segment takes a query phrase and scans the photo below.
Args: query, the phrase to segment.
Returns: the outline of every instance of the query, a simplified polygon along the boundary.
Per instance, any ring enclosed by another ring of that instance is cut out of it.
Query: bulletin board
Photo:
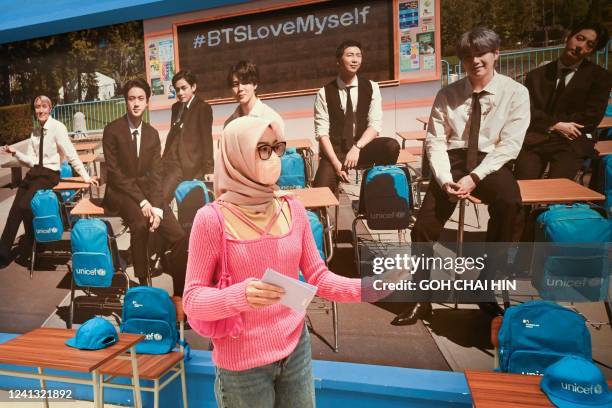
[[[440,34],[440,0],[397,0],[396,19],[396,29],[398,56],[397,60],[398,76],[400,83],[435,80],[440,78],[441,45]]]
[[[147,78],[151,88],[151,97],[149,103],[150,109],[156,109],[166,108],[176,101],[176,97],[174,89],[172,86],[172,78],[176,71],[174,44],[173,38],[171,32],[164,34],[145,37],[145,61]]]

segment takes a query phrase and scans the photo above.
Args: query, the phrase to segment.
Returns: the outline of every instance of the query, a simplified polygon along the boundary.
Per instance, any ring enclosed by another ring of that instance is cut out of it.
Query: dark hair
[[[605,47],[609,39],[609,35],[608,31],[605,26],[595,22],[584,21],[574,26],[568,36],[568,39],[572,37],[579,32],[586,29],[593,30],[596,34],[597,38],[597,42],[595,46],[595,51],[598,51]]]
[[[172,84],[175,88],[176,86],[176,82],[177,82],[182,79],[183,79],[191,86],[193,86],[197,84],[197,79],[195,75],[191,71],[187,70],[180,70],[173,76],[172,80]]]
[[[149,100],[151,93],[151,89],[148,83],[144,79],[140,78],[138,78],[127,81],[123,88],[123,95],[125,100],[127,101],[128,93],[131,89],[135,87],[140,88],[145,91],[147,101]]]
[[[341,58],[346,48],[352,47],[356,47],[359,48],[363,53],[363,48],[361,43],[357,41],[349,39],[342,42],[336,49],[336,58]]]
[[[476,27],[462,34],[457,42],[456,47],[457,54],[460,60],[462,60],[473,55],[480,55],[489,52],[493,52],[499,49],[501,41],[497,33],[490,29],[485,27]]]
[[[233,77],[236,76],[240,83],[244,84],[251,83],[254,85],[258,85],[259,81],[259,72],[256,64],[250,61],[241,60],[232,66],[228,73],[227,80],[229,88],[233,87]]]

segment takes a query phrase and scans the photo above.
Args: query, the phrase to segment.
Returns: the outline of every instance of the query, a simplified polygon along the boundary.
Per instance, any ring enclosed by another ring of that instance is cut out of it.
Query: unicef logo
[[[162,336],[161,334],[157,333],[155,333],[153,337],[154,337],[154,340],[159,341],[161,341],[163,337]]]
[[[601,394],[603,393],[603,389],[601,384],[596,384],[593,389],[594,393],[597,394]]]
[[[51,230],[51,232],[55,234],[56,233],[58,232],[58,228],[56,227],[52,227]]]
[[[588,281],[588,286],[593,287],[597,287],[601,286],[602,282],[601,283],[601,278],[590,278]]]
[[[106,274],[106,270],[102,268],[98,268],[100,269],[96,269],[98,270],[96,271],[98,276],[105,276]]]

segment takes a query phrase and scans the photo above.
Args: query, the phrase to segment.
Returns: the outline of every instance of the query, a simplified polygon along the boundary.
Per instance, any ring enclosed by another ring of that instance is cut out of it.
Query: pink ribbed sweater
[[[317,295],[332,300],[343,302],[358,302],[361,298],[361,283],[359,279],[351,279],[339,276],[329,271],[318,253],[303,205],[295,199],[287,198],[292,216],[292,225],[289,233],[279,236],[266,236],[252,240],[237,240],[227,237],[228,265],[234,284],[222,290],[211,287],[219,258],[224,231],[214,210],[208,205],[198,211],[193,224],[189,244],[189,254],[183,303],[185,311],[190,317],[206,320],[215,320],[241,313],[245,331],[237,338],[226,337],[214,340],[213,360],[218,367],[230,370],[239,371],[269,364],[287,357],[296,348],[304,323],[305,315],[279,304],[255,310],[247,303],[245,292],[248,281],[253,278],[260,279],[267,267],[298,280],[299,269],[309,283],[318,287]]]

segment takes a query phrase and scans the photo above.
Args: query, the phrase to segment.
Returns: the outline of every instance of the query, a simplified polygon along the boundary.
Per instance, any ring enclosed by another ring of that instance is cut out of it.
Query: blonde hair
[[[53,108],[53,104],[49,97],[48,97],[45,95],[38,95],[40,96],[36,96],[33,102],[33,109],[39,99],[42,104],[47,104],[51,110]]]

